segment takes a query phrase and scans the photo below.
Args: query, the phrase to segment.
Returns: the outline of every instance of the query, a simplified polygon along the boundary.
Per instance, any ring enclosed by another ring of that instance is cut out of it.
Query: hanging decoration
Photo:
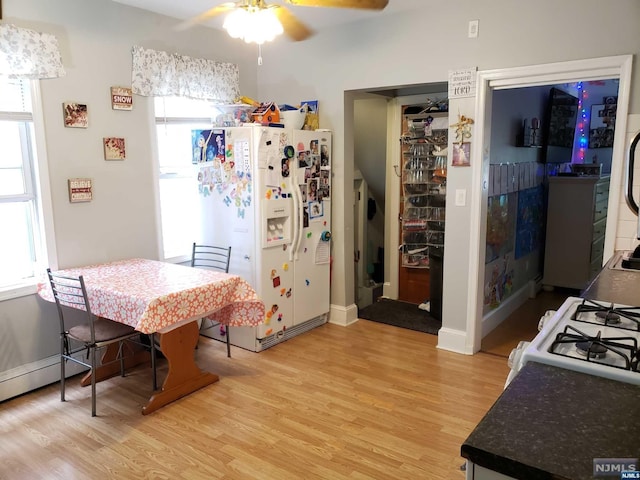
[[[471,127],[474,123],[474,120],[469,117],[459,114],[457,123],[451,125],[454,129],[453,153],[452,160],[452,166],[470,166],[470,157],[471,143],[466,141],[472,137],[472,131]]]

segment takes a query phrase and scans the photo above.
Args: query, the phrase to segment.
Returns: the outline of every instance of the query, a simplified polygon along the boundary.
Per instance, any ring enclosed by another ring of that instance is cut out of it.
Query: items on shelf
[[[523,121],[522,130],[518,137],[516,142],[517,146],[526,147],[542,147],[542,136],[539,119],[534,117],[530,119],[526,118]]]
[[[402,266],[413,268],[429,268],[429,248],[443,248],[444,244],[445,199],[446,193],[448,125],[448,113],[441,110],[442,102],[429,102],[425,108],[413,114],[408,108],[404,113],[404,123],[406,127],[402,136],[402,165],[401,176],[403,200],[402,223],[402,243],[401,248]]]

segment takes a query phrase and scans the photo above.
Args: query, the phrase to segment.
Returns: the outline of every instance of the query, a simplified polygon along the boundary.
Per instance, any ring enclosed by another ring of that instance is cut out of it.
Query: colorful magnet
[[[282,177],[286,178],[289,177],[290,172],[290,168],[289,164],[290,160],[287,158],[283,158],[281,161],[281,173]]]
[[[279,323],[280,322],[282,321],[282,314],[279,314],[277,319]]]
[[[307,247],[304,248],[304,253],[308,252],[307,251]]]
[[[294,157],[295,155],[295,150],[293,146],[289,145],[288,145],[284,147],[284,155],[288,158],[290,159]]]
[[[308,232],[307,234],[307,238],[311,238],[312,234],[312,232]]]
[[[270,278],[273,279],[277,276],[277,271],[274,269],[271,270]]]
[[[284,296],[286,292],[286,290],[287,289],[283,288],[280,291],[280,296]]]
[[[321,240],[325,242],[329,241],[331,238],[331,232],[327,231],[323,231],[321,235]]]
[[[271,312],[272,314],[276,312],[278,309],[279,308],[277,304],[273,304],[271,308]]]
[[[288,263],[284,263],[282,267],[284,271],[288,271],[289,265],[288,267]]]
[[[310,285],[310,281],[309,279],[305,279],[305,282],[308,287]]]
[[[271,311],[267,311],[266,314],[266,318],[269,319],[273,316],[273,312]]]
[[[264,323],[266,325],[270,325],[270,317],[266,317],[268,318],[265,318]]]
[[[279,275],[276,277],[272,279],[274,289],[275,288],[277,288],[281,284]]]
[[[273,330],[272,329],[268,329],[265,333],[266,336],[267,334],[267,336],[272,334],[273,332]]]
[[[292,293],[292,289],[290,287],[289,289],[286,293],[286,297],[289,298],[290,298]]]

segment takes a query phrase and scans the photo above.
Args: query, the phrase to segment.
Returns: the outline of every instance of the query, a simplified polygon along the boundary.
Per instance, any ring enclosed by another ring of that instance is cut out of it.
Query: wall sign
[[[70,203],[87,202],[92,201],[92,180],[88,178],[74,178],[68,180],[69,197]]]
[[[111,95],[112,109],[117,110],[132,110],[133,104],[132,89],[127,87],[111,87]]]
[[[476,93],[476,75],[477,67],[472,68],[465,68],[449,71],[448,88],[448,98],[450,99],[455,98],[474,97]]]

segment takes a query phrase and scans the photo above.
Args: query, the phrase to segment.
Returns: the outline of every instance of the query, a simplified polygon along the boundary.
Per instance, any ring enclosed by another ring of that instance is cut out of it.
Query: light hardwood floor
[[[547,310],[557,310],[568,296],[579,296],[579,292],[572,290],[556,289],[550,292],[540,291],[534,299],[529,299],[486,336],[482,340],[481,351],[501,356],[507,357],[520,341],[531,341],[538,332],[538,322]]]
[[[0,404],[0,479],[144,479],[356,479],[464,479],[459,447],[501,393],[508,369],[503,358],[482,353],[470,357],[436,349],[436,336],[362,320],[347,328],[327,324],[258,354],[232,347],[232,358],[226,358],[225,345],[203,337],[196,355],[198,364],[220,374],[220,381],[144,417],[140,408],[151,392],[149,368],[136,368],[126,377],[107,380],[98,385],[98,417],[90,417],[90,389],[78,387],[78,376],[68,381],[67,403],[60,403],[58,383]]]

